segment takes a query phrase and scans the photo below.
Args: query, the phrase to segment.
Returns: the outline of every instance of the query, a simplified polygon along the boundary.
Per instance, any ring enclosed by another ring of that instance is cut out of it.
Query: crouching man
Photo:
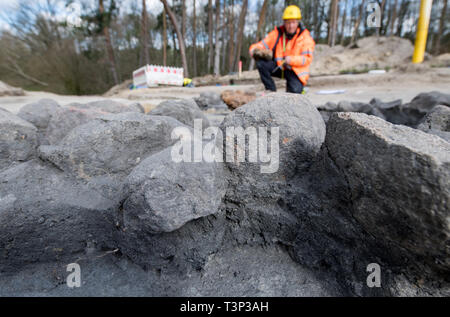
[[[266,90],[272,91],[276,91],[276,86],[272,77],[276,77],[286,79],[287,83],[286,91],[292,93],[297,93],[301,94],[309,78],[309,67],[313,59],[313,55],[315,43],[308,30],[304,28],[301,22],[301,12],[299,7],[292,5],[286,8],[283,15],[284,24],[276,28],[272,31],[261,41],[250,46],[249,53],[256,61],[256,65]]]

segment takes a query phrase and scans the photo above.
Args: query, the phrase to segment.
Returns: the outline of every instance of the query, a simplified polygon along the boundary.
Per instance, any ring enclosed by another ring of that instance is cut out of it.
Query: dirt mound
[[[10,86],[5,83],[1,81],[0,82],[0,96],[24,96],[25,94],[23,90],[23,89]]]
[[[445,53],[447,54],[442,54],[435,57],[433,59],[431,63],[433,67],[450,67],[450,53]]]
[[[342,46],[329,47],[328,45],[316,45],[315,58],[311,66],[311,74],[317,76],[344,73],[352,73],[365,72],[371,69],[382,68],[392,68],[407,63],[412,55],[413,51],[413,45],[409,40],[396,37],[376,37],[374,36],[361,39],[356,43],[357,48],[346,48]]]

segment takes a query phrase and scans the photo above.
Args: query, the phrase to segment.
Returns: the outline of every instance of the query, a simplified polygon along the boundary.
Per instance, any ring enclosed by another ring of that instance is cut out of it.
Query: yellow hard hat
[[[285,8],[283,15],[283,20],[287,20],[294,19],[299,20],[302,18],[301,13],[301,11],[299,7],[295,5],[291,5]]]

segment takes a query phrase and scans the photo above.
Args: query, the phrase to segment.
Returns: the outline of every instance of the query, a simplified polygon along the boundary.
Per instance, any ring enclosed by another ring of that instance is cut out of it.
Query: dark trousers
[[[274,71],[277,66],[276,62],[272,60],[257,60],[256,65],[260,75],[262,81],[264,85],[266,90],[276,91],[276,86],[272,77],[282,78],[282,71],[279,67],[276,71]],[[303,90],[303,85],[293,70],[285,69],[284,72],[284,78],[286,79],[287,83],[286,91],[292,93],[297,93],[301,94]]]

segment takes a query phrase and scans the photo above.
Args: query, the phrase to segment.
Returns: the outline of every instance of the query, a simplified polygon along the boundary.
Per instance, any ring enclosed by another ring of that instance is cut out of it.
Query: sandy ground
[[[438,91],[450,94],[450,68],[436,68],[425,73],[391,73],[380,75],[363,74],[359,75],[345,75],[314,77],[310,81],[307,96],[315,105],[322,105],[329,101],[337,102],[343,100],[367,102],[376,97],[386,102],[398,99],[408,102],[419,93],[423,92]],[[133,90],[125,90],[113,97],[95,96],[72,96],[60,95],[44,92],[26,92],[26,96],[14,97],[0,97],[0,106],[16,114],[23,105],[45,98],[52,98],[62,105],[74,102],[83,103],[103,99],[112,99],[127,104],[138,102],[142,104],[148,109],[155,107],[164,100],[182,98],[191,98],[199,96],[202,92],[213,91],[220,93],[226,89],[239,90],[264,91],[262,84],[253,84],[249,85],[238,85],[206,86],[193,88],[171,87],[164,87]],[[320,94],[320,91],[342,90],[346,92],[339,94]],[[283,81],[276,81],[280,91],[284,91]]]

